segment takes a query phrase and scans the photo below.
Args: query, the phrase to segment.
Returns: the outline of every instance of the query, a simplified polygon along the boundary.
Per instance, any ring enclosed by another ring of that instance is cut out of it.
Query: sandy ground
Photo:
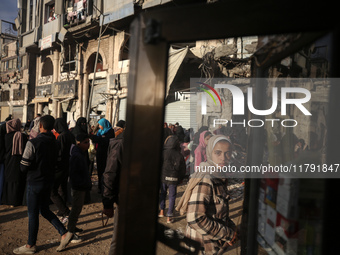
[[[84,229],[84,232],[80,234],[84,241],[77,244],[70,244],[64,252],[60,253],[55,251],[58,246],[60,241],[60,237],[55,229],[45,219],[40,216],[40,224],[37,245],[37,254],[46,255],[61,254],[92,255],[99,255],[108,254],[108,252],[113,231],[113,219],[109,219],[108,223],[104,228],[102,222],[102,217],[100,214],[103,208],[95,184],[91,194],[92,203],[84,206],[78,222],[78,227]],[[12,208],[5,205],[0,205],[0,255],[12,254],[13,249],[27,243],[28,227],[27,206],[21,206]],[[241,223],[243,188],[239,181],[234,184],[229,186],[233,198],[230,202],[230,214],[235,223],[239,225]],[[170,228],[185,232],[186,223],[185,216],[179,216],[178,213],[175,217],[175,222],[171,224],[166,224],[166,216],[158,221]],[[175,255],[177,252],[161,243],[158,242],[156,255]],[[232,255],[240,254],[240,250],[239,243],[225,253]],[[187,186],[184,184],[178,187],[178,191],[177,202]],[[51,209],[56,213],[56,207],[51,205]]]

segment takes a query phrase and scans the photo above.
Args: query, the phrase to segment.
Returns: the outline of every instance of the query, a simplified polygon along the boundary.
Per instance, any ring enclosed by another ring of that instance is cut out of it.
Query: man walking
[[[72,236],[67,234],[67,230],[54,213],[49,208],[51,189],[54,179],[55,169],[59,152],[58,152],[56,139],[51,131],[53,128],[55,119],[51,115],[47,115],[40,118],[40,122],[39,126],[40,134],[35,138],[28,141],[26,145],[20,165],[22,172],[27,173],[27,205],[29,222],[28,223],[28,240],[27,244],[21,247],[14,249],[12,253],[19,254],[32,254],[36,252],[36,244],[39,226],[39,213],[54,226],[61,236],[61,246],[65,247],[71,240]]]

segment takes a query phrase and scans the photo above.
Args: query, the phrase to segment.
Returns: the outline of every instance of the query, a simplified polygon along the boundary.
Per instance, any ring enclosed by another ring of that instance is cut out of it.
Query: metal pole
[[[102,27],[104,19],[103,15],[101,13],[100,18],[100,28],[98,42],[98,47],[97,49],[95,62],[93,76],[91,87],[90,95],[89,100],[87,111],[86,118],[89,123],[90,120],[90,115],[92,100],[94,87],[94,83],[96,74],[96,68],[98,60],[99,51],[101,38],[102,32]],[[85,80],[84,82],[86,82]]]

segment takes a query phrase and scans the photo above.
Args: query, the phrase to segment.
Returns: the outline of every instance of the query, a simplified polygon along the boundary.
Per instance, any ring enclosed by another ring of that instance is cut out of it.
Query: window
[[[33,0],[30,0],[30,6],[28,12],[29,17],[29,21],[28,30],[34,29],[33,28]]]
[[[13,100],[24,100],[24,98],[25,90],[23,89],[14,89],[13,92]]]
[[[62,56],[63,56],[62,63],[62,72],[66,72],[75,71],[76,69],[77,54],[77,50],[76,45],[66,45],[64,48],[64,50]]]
[[[4,102],[9,101],[9,91],[2,91],[1,94],[1,101]]]
[[[53,1],[49,2],[49,3],[45,5],[45,24],[54,20],[58,18],[58,16],[55,12],[55,3],[56,2]]]

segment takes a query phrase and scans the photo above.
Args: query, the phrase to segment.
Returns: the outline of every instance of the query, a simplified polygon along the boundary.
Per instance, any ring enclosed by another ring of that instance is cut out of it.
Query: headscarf
[[[68,131],[67,123],[66,122],[64,118],[57,118],[55,121],[54,128],[57,133],[60,134],[63,132]]]
[[[40,132],[39,126],[40,124],[40,118],[42,117],[36,117],[33,121],[33,126],[30,132],[29,139],[33,139],[33,138],[37,137],[37,136]]]
[[[103,127],[103,130],[101,129],[98,130],[97,135],[97,136],[101,136],[105,134],[111,129],[112,129],[112,127],[109,121],[104,118],[103,118],[99,120],[98,123],[99,125]]]
[[[204,131],[200,134],[199,143],[198,147],[196,148],[194,152],[195,154],[195,167],[200,165],[201,162],[203,162],[207,161],[206,150],[206,145],[204,140],[205,138],[205,134],[210,131],[206,131],[208,130]]]
[[[197,171],[192,175],[187,185],[187,187],[178,204],[176,208],[177,212],[178,210],[182,216],[184,214],[187,212],[188,204],[189,201],[193,190],[197,184],[201,182],[203,178],[215,178],[214,174],[209,173],[201,171]],[[214,148],[217,143],[223,140],[225,140],[231,144],[232,144],[230,140],[226,136],[222,135],[213,135],[209,140],[206,149],[207,158],[207,162],[201,162],[200,167],[209,166],[213,166],[217,165],[212,161],[212,153]]]
[[[15,132],[15,133],[13,137],[12,151],[12,155],[22,155],[23,151],[23,137],[21,131],[21,123],[20,119],[17,118],[17,119],[10,120],[6,122],[6,127],[7,133]]]
[[[85,117],[79,117],[77,120],[76,125],[73,129],[72,132],[75,137],[79,134],[81,133],[88,134],[87,127],[87,122]]]

